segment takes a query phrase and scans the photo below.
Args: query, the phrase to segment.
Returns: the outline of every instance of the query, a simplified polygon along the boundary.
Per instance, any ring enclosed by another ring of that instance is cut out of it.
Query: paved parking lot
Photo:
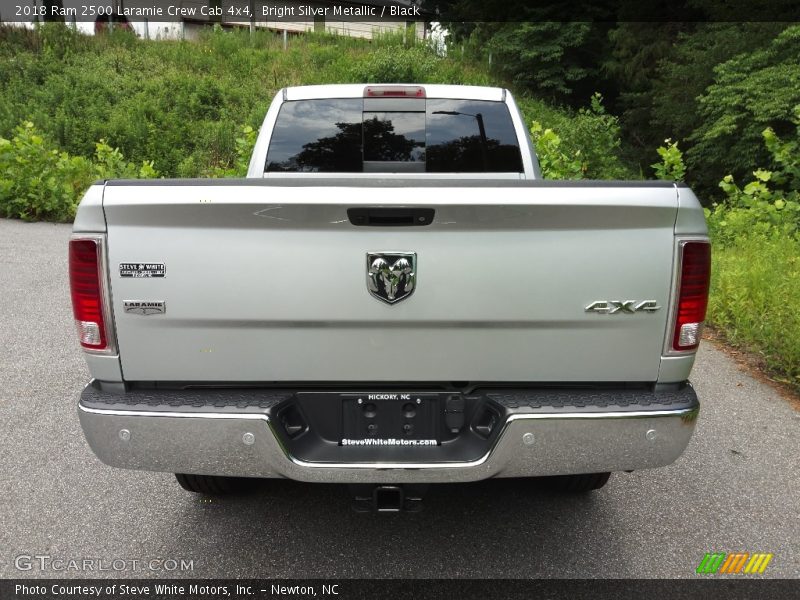
[[[723,353],[704,343],[692,378],[703,404],[697,431],[684,457],[665,469],[616,475],[602,491],[579,497],[543,491],[530,481],[494,481],[432,489],[423,513],[367,516],[352,512],[345,487],[272,481],[252,495],[212,501],[183,492],[170,474],[122,471],[106,467],[95,458],[84,441],[76,413],[77,395],[89,376],[75,338],[67,286],[66,247],[70,226],[0,220],[0,399],[3,414],[0,430],[0,576],[152,576],[148,570],[72,572],[16,570],[15,557],[40,554],[63,559],[143,560],[158,559],[192,560],[193,570],[184,574],[202,577],[692,577],[705,552],[770,552],[775,555],[764,576],[800,577],[800,413],[775,391],[744,373]]]

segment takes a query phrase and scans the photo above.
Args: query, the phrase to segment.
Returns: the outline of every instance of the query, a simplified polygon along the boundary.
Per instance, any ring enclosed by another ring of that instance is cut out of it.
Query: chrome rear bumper
[[[81,401],[79,408],[80,421],[90,447],[103,462],[114,467],[181,473],[272,478],[281,477],[310,482],[365,483],[408,483],[465,482],[497,477],[526,477],[643,469],[668,465],[678,458],[690,441],[700,406],[691,387],[687,386],[687,401],[673,408],[661,405],[599,411],[594,407],[577,408],[573,411],[522,411],[507,415],[498,435],[485,455],[467,462],[308,462],[292,455],[268,412],[237,411],[229,409],[184,411],[115,404],[104,409]]]

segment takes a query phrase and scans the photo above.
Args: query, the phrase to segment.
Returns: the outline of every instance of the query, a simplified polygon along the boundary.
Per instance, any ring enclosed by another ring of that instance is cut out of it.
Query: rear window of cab
[[[321,99],[289,101],[282,105],[270,140],[265,168],[265,172],[318,172],[323,173],[394,172],[423,172],[440,173],[523,172],[519,143],[508,108],[503,102],[449,99],[426,99],[423,109],[397,110],[399,104],[393,103],[384,111],[374,102],[366,109],[362,98],[346,99]]]

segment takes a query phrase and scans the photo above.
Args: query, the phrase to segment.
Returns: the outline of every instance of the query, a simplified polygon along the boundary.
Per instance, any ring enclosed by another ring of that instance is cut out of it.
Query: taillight
[[[69,269],[71,296],[74,316],[81,346],[87,350],[104,351],[109,349],[109,342],[105,320],[104,299],[102,283],[102,247],[98,238],[77,238],[69,241]]]
[[[699,344],[707,308],[710,278],[711,262],[710,244],[705,241],[687,241],[682,243],[680,250],[680,276],[672,342],[672,350],[681,352],[696,349]]]

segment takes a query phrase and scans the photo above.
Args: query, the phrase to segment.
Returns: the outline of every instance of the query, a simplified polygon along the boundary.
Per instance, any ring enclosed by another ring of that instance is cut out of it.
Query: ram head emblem
[[[400,252],[369,252],[367,256],[367,286],[370,294],[382,301],[392,305],[408,297],[414,291],[416,282],[416,253]]]

